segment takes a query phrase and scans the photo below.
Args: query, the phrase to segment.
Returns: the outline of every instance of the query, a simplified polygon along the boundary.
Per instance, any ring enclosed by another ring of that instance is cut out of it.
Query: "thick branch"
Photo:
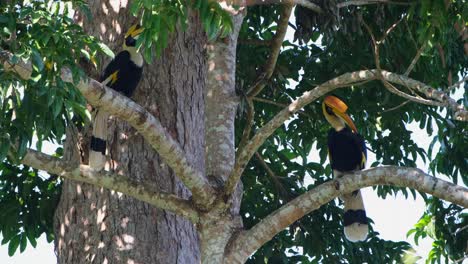
[[[238,155],[234,168],[226,185],[225,190],[226,194],[230,194],[237,184],[246,165],[252,156],[271,134],[294,114],[306,105],[316,100],[322,96],[338,88],[350,86],[360,82],[379,79],[380,78],[389,82],[406,86],[423,94],[427,97],[438,101],[454,112],[454,119],[462,121],[468,121],[468,111],[445,93],[434,89],[425,84],[405,76],[385,71],[379,72],[375,70],[366,70],[353,72],[344,74],[326,82],[306,92],[300,97],[294,101],[287,107],[281,111],[271,120],[261,128],[257,132]]]
[[[192,192],[194,202],[200,207],[207,207],[212,204],[215,198],[214,190],[212,189],[203,175],[189,164],[183,150],[180,146],[170,135],[156,118],[142,107],[130,99],[90,78],[83,78],[76,86],[90,104],[126,121],[132,125],[147,141],[159,154],[162,159],[173,169],[176,174]],[[24,63],[21,61],[14,65],[9,64],[13,55],[8,52],[0,50],[0,62],[6,71],[15,71],[22,79],[29,79],[31,75],[31,63]],[[64,82],[73,83],[72,73],[68,68],[62,69],[61,77]]]
[[[226,258],[226,263],[244,263],[246,259],[265,243],[270,240],[278,233],[299,219],[335,198],[343,194],[349,193],[355,190],[369,186],[380,185],[392,185],[402,187],[407,187],[430,194],[461,206],[468,208],[468,189],[439,179],[425,173],[419,169],[389,166],[360,171],[328,182],[320,185],[295,199],[275,211],[249,230],[243,232],[238,235],[232,243]]]
[[[136,182],[125,176],[104,171],[98,172],[85,165],[81,165],[78,167],[73,166],[67,162],[43,153],[33,150],[29,150],[22,161],[23,164],[36,169],[46,171],[52,174],[56,174],[61,177],[80,182],[83,182],[117,191],[145,202],[162,209],[167,210],[187,218],[197,224],[199,216],[197,211],[193,209],[193,206],[190,201],[179,198],[172,194],[156,192],[151,184],[143,182]]]

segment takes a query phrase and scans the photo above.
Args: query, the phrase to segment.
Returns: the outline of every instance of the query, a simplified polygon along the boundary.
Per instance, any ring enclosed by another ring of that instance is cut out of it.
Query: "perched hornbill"
[[[136,40],[143,30],[139,25],[133,25],[128,31],[125,36],[125,40],[123,46],[123,50],[117,54],[115,58],[108,64],[100,78],[101,83],[119,92],[123,93],[126,97],[131,97],[142,76],[143,59],[140,53],[138,53],[136,46]],[[89,166],[97,170],[103,169],[106,159],[105,154],[106,150],[107,120],[110,114],[98,109],[93,113],[93,135],[91,139],[89,158]]]
[[[334,177],[340,177],[349,172],[363,169],[367,158],[367,153],[364,139],[358,132],[352,120],[346,113],[347,105],[336,96],[327,96],[324,100],[322,106],[324,116],[333,128],[329,130],[328,137],[328,147],[330,163],[333,170]],[[341,197],[344,203],[344,232],[347,239],[351,241],[361,241],[366,239],[368,232],[368,222],[360,190],[357,190],[351,193],[346,194]]]

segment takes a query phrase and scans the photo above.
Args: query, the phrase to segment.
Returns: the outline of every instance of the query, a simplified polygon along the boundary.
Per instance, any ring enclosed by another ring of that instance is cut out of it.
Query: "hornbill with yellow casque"
[[[126,97],[131,97],[142,76],[143,59],[136,47],[136,40],[144,29],[137,24],[132,26],[126,33],[122,51],[118,53],[115,57],[106,67],[100,79],[101,83],[119,92],[123,93]],[[89,158],[89,166],[97,170],[103,169],[106,161],[105,155],[106,151],[107,121],[109,114],[101,110],[97,109],[93,114],[93,134],[91,140]]]
[[[322,106],[323,114],[332,127],[329,131],[328,136],[328,147],[329,157],[334,177],[338,178],[347,173],[363,169],[366,162],[367,154],[365,142],[362,136],[358,133],[357,129],[352,120],[346,113],[348,106],[336,96],[327,96],[324,100]],[[340,196],[344,203],[344,232],[347,239],[353,242],[366,240],[368,232],[368,222],[360,189],[351,193]]]

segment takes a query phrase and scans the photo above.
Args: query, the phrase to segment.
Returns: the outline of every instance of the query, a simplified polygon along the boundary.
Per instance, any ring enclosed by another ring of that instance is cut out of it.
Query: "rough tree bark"
[[[208,45],[208,68],[206,97],[206,137],[206,150],[205,154],[206,160],[207,174],[220,193],[234,165],[235,155],[234,124],[238,100],[235,90],[235,74],[237,37],[245,14],[241,11],[227,9],[232,14],[234,29],[225,39],[218,40]],[[242,184],[239,185],[232,197],[225,197],[216,204],[214,209],[201,218],[200,231],[202,254],[202,263],[223,263],[225,249],[234,232],[242,228],[242,221],[239,213],[242,194]]]
[[[78,184],[65,180],[61,200],[56,212],[55,224],[56,236],[56,249],[59,263],[196,263],[200,261],[200,254],[198,237],[193,224],[186,219],[107,189],[93,187],[86,184]],[[151,65],[145,65],[143,78],[133,99],[155,115],[172,136],[182,147],[190,164],[201,172],[204,172],[204,107],[203,90],[205,86],[206,66],[205,46],[206,38],[197,16],[191,13],[186,31],[177,30],[161,58],[155,58]],[[109,121],[109,169],[118,174],[130,175],[134,180],[151,182],[161,191],[177,194],[180,198],[188,198],[189,193],[172,171],[161,160],[154,149],[131,127],[126,123],[115,118]],[[114,50],[119,50],[123,34],[133,22],[127,11],[127,1],[111,1],[89,1],[90,9],[93,13],[93,21],[82,21],[90,34],[98,36]]]

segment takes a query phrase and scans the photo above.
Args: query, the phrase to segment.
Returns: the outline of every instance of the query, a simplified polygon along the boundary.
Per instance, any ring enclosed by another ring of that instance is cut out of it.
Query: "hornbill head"
[[[346,114],[348,107],[342,100],[335,96],[329,94],[324,100],[322,104],[322,108],[324,116],[331,125],[336,131],[341,131],[347,124],[351,128],[353,132],[357,133],[357,129],[351,118]]]
[[[136,41],[141,33],[143,32],[144,28],[143,28],[138,24],[132,25],[125,35],[125,40],[124,47],[135,47],[136,45]]]

